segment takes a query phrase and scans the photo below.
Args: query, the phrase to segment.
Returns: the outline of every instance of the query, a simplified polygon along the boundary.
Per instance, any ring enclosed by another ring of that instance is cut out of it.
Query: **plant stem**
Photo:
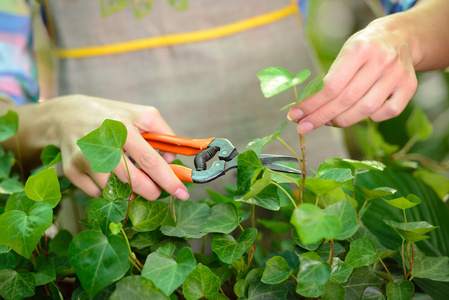
[[[303,202],[303,191],[305,183],[306,177],[306,169],[305,165],[306,161],[305,150],[305,137],[303,134],[299,134],[299,137],[302,155],[302,175],[303,179],[301,183],[300,191],[299,195],[300,203],[301,205]]]
[[[283,139],[278,136],[277,139],[288,148],[289,151],[292,152],[292,153],[296,158],[300,166],[301,170],[303,169],[303,162],[296,153]]]
[[[415,260],[415,253],[413,245],[413,243],[409,243],[410,246],[412,251],[412,260],[410,262],[410,267],[405,277],[405,280],[407,280],[407,279],[410,275],[413,269]],[[408,251],[407,252],[408,254]]]
[[[411,148],[415,145],[418,140],[416,135],[412,137],[411,137],[403,147],[402,149],[401,149],[391,157],[395,160],[399,159],[409,152]]]
[[[128,257],[129,260],[137,270],[138,270],[141,274],[142,270],[131,257]]]
[[[133,189],[132,183],[128,166],[126,158],[123,151],[122,150],[121,154],[124,161],[127,172],[130,189],[130,195],[127,200],[128,204],[127,206],[127,210],[125,218],[123,221],[123,225],[125,225],[127,222],[129,217],[130,205],[131,201],[131,197]]]
[[[406,229],[406,230],[410,230],[408,228],[408,224],[406,214],[405,209],[403,209],[404,221],[405,221]]]
[[[404,248],[404,244],[405,240],[403,239],[402,238],[401,252],[402,262],[403,268],[404,278],[406,277],[407,273],[405,262]]]
[[[242,231],[243,232],[246,230],[241,226],[240,222],[238,225],[239,227]]]
[[[273,170],[269,169],[267,170],[277,175],[285,178],[289,180],[300,188],[300,186],[297,181],[290,177],[280,172],[278,172]]]
[[[295,281],[297,281],[297,277],[292,273],[289,275],[294,278]]]
[[[174,198],[172,195],[171,199],[172,209],[174,221],[176,224],[177,220],[175,208],[175,205]]]
[[[389,276],[390,279],[393,283],[394,281],[394,280],[391,274],[388,269],[380,257],[379,260],[383,266],[385,270]]]
[[[130,260],[136,268],[137,269],[141,272],[143,267],[143,266],[132,251],[128,238],[123,228],[120,228],[120,230],[125,239],[130,254],[129,258]]]
[[[294,206],[296,208],[297,208],[297,204],[296,203],[289,193],[279,184],[273,181],[271,183],[273,184],[283,191],[288,197]]]
[[[255,217],[256,219],[255,214],[256,214],[255,205],[252,205],[252,226],[254,229],[255,225]]]
[[[330,240],[331,248],[329,256],[329,263],[332,267],[333,262],[334,250],[334,243],[333,239]]]

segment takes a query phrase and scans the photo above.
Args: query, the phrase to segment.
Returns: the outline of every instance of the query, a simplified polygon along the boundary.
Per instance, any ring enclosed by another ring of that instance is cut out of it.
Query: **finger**
[[[138,128],[142,132],[154,132],[166,134],[170,135],[174,135],[174,132],[162,117],[160,113],[156,108],[152,107],[147,107],[146,109],[138,111],[138,119],[134,121],[134,126]]]
[[[70,169],[65,171],[66,176],[73,184],[86,193],[89,197],[94,198],[101,197],[102,193],[102,189],[96,184],[88,174],[81,172],[77,169],[73,168]]]
[[[128,172],[124,160],[121,160],[119,164],[114,171],[120,181],[125,182],[129,182],[130,177],[132,184],[132,189],[133,193],[137,194],[148,200],[154,200],[158,198],[161,193],[161,190],[157,184],[152,181],[150,177],[140,170],[126,157],[129,174],[128,178]]]
[[[374,114],[383,104],[386,100],[392,93],[395,83],[390,76],[383,78],[375,83],[369,91],[355,105],[338,116],[331,121],[332,125],[338,127],[347,127],[367,118]]]
[[[185,200],[188,199],[188,191],[184,184],[178,179],[167,163],[141,136],[136,130],[129,130],[129,135],[124,148],[142,169],[146,173],[140,172],[133,172],[133,180],[140,184],[144,180],[150,181],[149,180],[148,176],[160,187],[175,197],[181,200]]]
[[[375,113],[371,115],[370,119],[375,122],[379,122],[387,120],[395,117],[401,114],[401,113],[405,108],[413,95],[411,92],[406,89],[402,89],[397,91],[386,101],[383,104]]]
[[[354,78],[342,92],[334,99],[302,119],[298,124],[298,132],[303,133],[301,134],[307,133],[321,126],[338,117],[338,116],[352,107],[369,91],[377,80],[379,76],[380,71],[376,68],[373,69],[370,65],[366,65],[361,69],[359,71]]]

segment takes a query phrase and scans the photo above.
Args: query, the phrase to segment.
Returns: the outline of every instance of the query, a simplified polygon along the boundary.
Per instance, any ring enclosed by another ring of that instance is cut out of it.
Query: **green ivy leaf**
[[[36,204],[36,202],[30,199],[26,196],[25,192],[18,192],[10,195],[7,200],[5,207],[5,211],[16,210],[24,211],[25,212],[29,212],[30,208]]]
[[[271,174],[265,166],[264,168],[260,169],[255,172],[251,181],[251,185],[249,189],[245,195],[243,196],[244,200],[247,200],[255,197],[263,191],[271,182]]]
[[[60,149],[54,145],[47,145],[42,151],[40,157],[41,160],[43,165],[47,167],[53,166],[54,165],[62,160],[61,153]]]
[[[187,277],[196,267],[196,262],[192,251],[189,247],[184,247],[178,253],[176,261],[171,256],[159,251],[154,252],[148,255],[147,259],[143,268],[141,276],[151,281],[168,296],[185,281]]]
[[[124,183],[118,179],[117,175],[115,173],[111,173],[111,175],[108,180],[106,188],[102,191],[103,196],[106,200],[113,201],[118,198],[128,199],[131,193],[129,183]]]
[[[316,283],[297,283],[296,290],[297,293],[304,297],[317,298],[319,297],[324,293],[325,289],[325,285]]]
[[[261,219],[257,219],[257,223],[268,229],[273,232],[277,234],[282,234],[286,232],[292,228],[292,226],[288,223],[281,221],[269,220]]]
[[[239,216],[237,207],[231,202],[228,202],[215,205],[211,208],[211,215],[207,220],[201,227],[201,232],[211,233],[209,232],[229,234],[239,225]]]
[[[317,250],[323,241],[323,239],[321,239],[318,241],[314,243],[304,244],[298,236],[296,228],[293,228],[291,232],[291,235],[296,244],[302,248],[307,249],[305,250],[313,251]]]
[[[249,246],[251,246],[255,240],[257,235],[257,229],[253,228],[248,228],[240,235],[237,242],[234,237],[230,235],[220,234],[216,234],[211,237],[211,247],[213,252],[218,256],[221,261],[225,263],[230,264],[234,261],[239,258],[245,253]]]
[[[304,187],[312,192],[317,196],[319,196],[326,193],[334,190],[339,187],[343,185],[343,182],[339,182],[337,181],[318,178],[313,177],[315,178],[307,178],[305,181]],[[301,183],[303,179],[301,177],[298,182]]]
[[[340,283],[332,281],[328,281],[325,285],[325,289],[323,294],[321,295],[321,299],[324,300],[344,299],[345,299],[345,290],[343,286]]]
[[[18,127],[18,114],[12,110],[8,110],[8,112],[4,115],[0,117],[0,142],[2,142],[12,137],[17,133]]]
[[[140,299],[163,300],[169,300],[170,298],[168,297],[149,280],[141,276],[135,275],[125,277],[118,281],[116,287],[109,300],[134,299]]]
[[[154,231],[144,232],[138,232],[130,236],[129,240],[131,247],[138,249],[143,249],[151,246],[158,242],[161,238],[162,237],[162,233],[158,230],[152,230]]]
[[[314,283],[324,285],[328,280],[330,276],[331,272],[331,266],[327,263],[323,263],[318,255],[314,252],[309,252],[299,255],[299,259],[300,263],[299,271],[297,275],[297,281],[300,283],[305,283],[312,284]]]
[[[102,16],[105,17],[109,15],[124,9],[127,5],[128,4],[128,0],[100,0],[101,10]]]
[[[296,208],[293,212],[291,219],[291,223],[295,226],[298,235],[301,241],[305,244],[313,244],[325,238],[328,239],[334,239],[339,234],[341,226],[340,221],[334,216],[326,215],[324,211],[313,205],[308,203],[304,203]]]
[[[243,193],[242,195],[238,190],[234,196],[235,201],[245,202],[245,203],[259,206],[269,210],[276,211],[280,210],[280,202],[277,185],[271,184],[266,187],[259,193],[255,196],[245,200]]]
[[[257,154],[261,153],[264,148],[281,134],[284,129],[287,125],[288,124],[287,122],[283,122],[276,130],[274,133],[268,136],[262,138],[258,138],[250,142],[246,147],[248,150],[252,150],[256,152]]]
[[[416,222],[400,223],[390,220],[384,220],[385,223],[391,227],[405,240],[410,243],[413,243],[429,238],[429,236],[423,236],[428,232],[437,228],[439,226],[434,226],[424,221]]]
[[[339,233],[335,237],[336,240],[345,240],[352,236],[360,228],[360,224],[357,220],[357,216],[353,207],[350,202],[346,198],[334,204],[330,205],[324,209],[325,214],[329,216],[335,216],[340,221],[341,227]]]
[[[266,268],[263,273],[261,280],[263,283],[270,284],[277,284],[282,282],[289,278],[290,274],[290,270],[289,266],[287,262],[283,257],[279,256],[275,256],[271,258],[266,262]]]
[[[301,71],[293,77],[289,71],[283,68],[277,67],[269,67],[259,72],[257,75],[259,79],[262,92],[267,99],[282,92],[305,81],[310,75],[310,70],[305,70]]]
[[[388,187],[379,187],[371,190],[361,186],[355,186],[355,191],[361,194],[364,200],[367,201],[373,200],[379,198],[393,195],[393,194],[397,191],[393,189]]]
[[[365,289],[370,288],[382,288],[382,282],[377,275],[366,267],[365,267],[355,269],[347,282],[342,284],[346,291],[345,299],[360,299],[364,293]]]
[[[419,179],[428,185],[437,193],[439,198],[442,199],[448,194],[449,194],[449,179],[447,178],[442,174],[435,173],[430,171],[426,169],[419,169],[414,172],[413,171],[413,176]]]
[[[15,269],[19,264],[21,260],[21,256],[14,251],[11,251],[11,249],[9,246],[3,245],[4,246],[0,246],[1,251],[0,254],[0,270],[7,269]]]
[[[183,289],[184,295],[187,300],[195,300],[200,299],[203,297],[207,299],[213,299],[217,297],[219,290],[221,285],[220,278],[213,273],[208,267],[203,265],[204,264],[199,263],[196,267],[187,277],[183,284]]]
[[[248,299],[254,300],[273,299],[290,299],[289,294],[291,295],[294,288],[292,283],[288,281],[278,284],[266,284],[261,281],[260,277],[258,277],[251,281],[248,290]]]
[[[354,177],[352,174],[351,170],[347,168],[333,168],[331,169],[318,169],[317,173],[315,174],[314,178],[324,179],[328,180],[332,180],[338,182],[343,183],[353,179]]]
[[[264,168],[262,164],[258,158],[256,153],[252,150],[248,150],[240,154],[237,158],[238,167],[237,186],[238,187],[236,193],[242,194],[246,194],[250,189],[252,184],[255,177],[256,172],[260,173],[260,170]]]
[[[61,199],[61,195],[58,178],[56,172],[55,168],[51,168],[42,171],[34,175],[29,177],[25,184],[25,192],[27,196],[31,199],[35,201],[42,201],[48,204],[52,208],[56,207]]]
[[[314,95],[324,87],[324,83],[323,78],[324,78],[324,74],[320,74],[322,75],[319,75],[309,82],[306,86],[301,92],[299,96],[299,102]]]
[[[406,197],[408,198],[402,197],[390,200],[388,200],[384,199],[385,202],[392,206],[403,210],[408,209],[417,205],[421,203],[421,199],[413,194],[410,194]]]
[[[353,272],[353,268],[348,265],[348,264],[336,257],[333,258],[333,263],[331,267],[331,272],[330,279],[341,284],[347,282],[347,281],[352,273]]]
[[[41,255],[40,255],[36,258],[33,266],[36,273],[35,274],[35,282],[36,286],[39,286],[44,285],[53,281],[56,279],[56,270],[53,262],[51,258],[47,256]]]
[[[121,159],[122,153],[121,149],[122,149],[126,141],[127,135],[127,130],[124,124],[118,121],[106,119],[98,129],[96,129],[77,141],[77,144],[90,162],[92,166],[92,170],[95,172],[108,173],[114,170],[117,166]]]
[[[382,291],[378,288],[374,287],[367,287],[363,292],[361,299],[362,300],[385,300],[385,298]]]
[[[388,298],[388,299],[407,300],[411,299],[414,293],[415,289],[413,282],[406,280],[408,281],[396,282],[388,282],[386,289],[386,294]]]
[[[17,193],[20,192],[24,191],[24,185],[20,182],[16,180],[12,179],[5,179],[0,182],[0,193],[7,194]]]
[[[128,205],[127,201],[121,198],[119,198],[113,201],[109,201],[103,198],[96,198],[90,203],[87,212],[88,220],[90,224],[98,224],[104,234],[108,234],[110,232],[109,227],[110,222],[117,223],[123,220],[126,216],[127,205]]]
[[[35,293],[35,279],[33,274],[25,270],[18,271],[5,269],[0,271],[0,294],[3,298],[8,299],[22,299],[33,296]]]
[[[92,297],[98,293],[107,286],[123,277],[128,270],[130,266],[128,259],[129,253],[126,242],[118,236],[112,235],[107,237],[101,231],[86,230],[75,236],[70,244],[68,254],[70,264],[75,268],[77,276],[80,281],[82,286],[88,295]]]
[[[367,238],[361,238],[356,240],[350,244],[350,250],[347,255],[345,262],[350,266],[354,268],[359,268],[363,266],[368,266],[372,264],[378,260],[382,256],[382,251],[377,249],[374,243],[371,239]]]
[[[49,253],[53,253],[59,256],[67,256],[68,254],[68,250],[70,243],[73,238],[72,234],[67,230],[60,230],[54,238],[50,240],[49,245]]]
[[[410,138],[414,138],[419,141],[425,140],[431,136],[433,131],[433,127],[431,123],[428,119],[425,113],[419,108],[415,108],[407,120],[405,124],[406,129],[407,133]]]
[[[121,222],[117,223],[111,222],[110,224],[109,222],[109,226],[110,232],[114,235],[116,235],[120,233],[123,228],[123,224]]]
[[[412,272],[413,277],[421,278],[425,278],[436,281],[449,282],[449,270],[448,266],[449,262],[449,257],[445,256],[435,257],[431,257],[427,256],[418,249],[415,248],[415,262],[413,267]],[[406,262],[407,266],[410,267],[407,261]]]
[[[130,202],[130,207],[129,216],[132,223],[134,231],[143,232],[150,231],[154,230],[161,225],[163,221],[167,216],[169,212],[169,207],[168,203],[163,202],[159,201],[149,201],[139,197]]]
[[[15,162],[14,155],[12,152],[8,152],[6,153],[0,157],[0,179],[8,179],[10,176],[11,170],[14,163]]]
[[[29,208],[29,211],[9,210],[0,216],[0,239],[2,244],[10,246],[15,251],[26,258],[30,258],[32,253],[45,230],[51,226],[53,214],[51,207],[47,204],[39,202]]]
[[[161,228],[162,233],[168,236],[171,236],[187,238],[199,238],[203,237],[206,233],[200,231],[203,225],[211,215],[211,210],[207,204],[190,201],[183,201],[175,199],[174,204],[176,216],[177,218],[175,226],[169,225],[162,225]]]

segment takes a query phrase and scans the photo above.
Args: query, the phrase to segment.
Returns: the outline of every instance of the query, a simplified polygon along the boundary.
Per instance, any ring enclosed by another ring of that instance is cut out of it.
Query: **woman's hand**
[[[324,85],[323,89],[311,97],[292,107],[289,113],[289,118],[298,123],[298,132],[307,133],[323,125],[346,127],[356,123],[368,117],[377,122],[393,118],[401,113],[418,88],[414,65],[418,60],[413,39],[409,34],[395,28],[383,19],[377,19],[366,28],[348,39],[324,79]]]
[[[127,157],[128,165],[134,193],[150,200],[156,199],[161,194],[161,188],[181,200],[186,200],[189,196],[188,191],[184,185],[176,176],[167,163],[174,159],[174,153],[165,153],[161,155],[148,144],[141,136],[141,132],[156,132],[166,134],[173,134],[173,132],[161,116],[155,107],[136,105],[128,103],[78,95],[72,95],[53,99],[34,105],[29,105],[19,109],[20,131],[20,143],[24,145],[23,153],[29,148],[38,148],[34,152],[40,152],[45,145],[53,144],[60,148],[64,173],[71,182],[92,197],[100,196],[107,183],[110,174],[93,172],[90,163],[77,145],[77,140],[99,127],[105,119],[111,119],[122,122],[126,126],[128,134],[123,150],[129,154],[143,170],[139,170]],[[129,182],[124,160],[122,160],[113,172],[124,182]]]

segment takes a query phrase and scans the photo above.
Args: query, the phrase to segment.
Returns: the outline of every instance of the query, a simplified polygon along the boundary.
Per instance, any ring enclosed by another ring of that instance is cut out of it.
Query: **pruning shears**
[[[195,155],[194,162],[196,170],[191,169],[187,167],[175,164],[170,164],[170,166],[178,178],[183,182],[198,183],[204,183],[209,182],[223,175],[230,170],[238,167],[237,160],[239,153],[229,140],[222,138],[217,138],[195,139],[163,134],[146,132],[141,135],[153,148],[161,151],[174,153],[182,155],[191,156]],[[282,165],[279,163],[293,162],[297,162],[297,157],[279,155],[259,154],[258,157],[263,166],[268,168],[274,171],[293,174],[303,174],[299,170]],[[208,169],[207,162],[212,159],[216,154],[219,160],[212,163]]]

